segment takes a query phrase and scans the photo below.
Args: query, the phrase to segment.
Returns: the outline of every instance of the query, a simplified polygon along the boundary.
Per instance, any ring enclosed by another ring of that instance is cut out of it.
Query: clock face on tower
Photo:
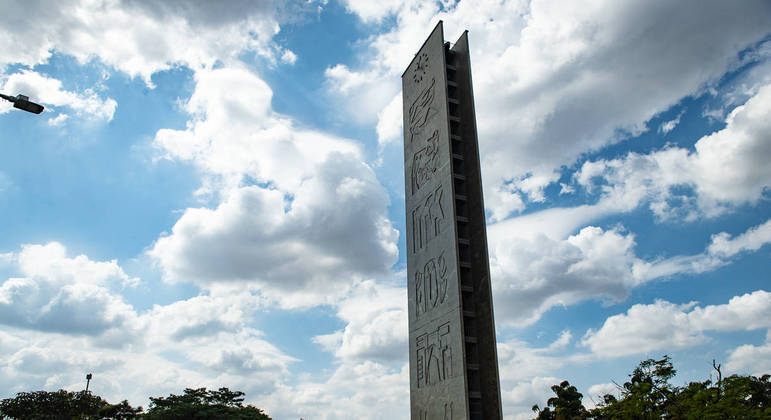
[[[415,83],[420,83],[423,79],[424,76],[428,70],[429,65],[428,62],[429,57],[425,52],[417,58],[417,62],[413,74],[413,79]]]

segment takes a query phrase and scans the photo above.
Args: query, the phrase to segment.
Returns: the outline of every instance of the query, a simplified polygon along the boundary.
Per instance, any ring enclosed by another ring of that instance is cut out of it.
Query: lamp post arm
[[[43,106],[33,102],[29,101],[28,97],[20,94],[15,97],[10,96],[2,94],[0,94],[0,97],[4,99],[14,103],[14,107],[22,110],[36,114],[40,114],[44,110]]]

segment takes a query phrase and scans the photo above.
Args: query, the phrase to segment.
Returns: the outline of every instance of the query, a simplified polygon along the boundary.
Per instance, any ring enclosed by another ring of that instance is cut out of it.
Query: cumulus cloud
[[[280,23],[316,9],[312,2],[257,2],[234,0],[219,3],[170,1],[161,3],[138,0],[64,0],[53,9],[46,1],[32,1],[7,5],[0,20],[7,34],[0,41],[0,67],[14,63],[33,65],[46,62],[54,51],[73,56],[83,63],[95,58],[132,76],[140,76],[150,85],[152,73],[171,68],[176,65],[185,65],[194,70],[214,65],[218,60],[227,64],[237,61],[239,55],[247,50],[274,63],[285,51],[272,43],[273,36],[280,30]]]
[[[394,94],[400,88],[395,81],[430,28],[440,19],[444,20],[446,33],[450,39],[464,29],[470,30],[476,102],[486,203],[497,221],[525,207],[510,195],[538,202],[543,187],[559,179],[555,171],[584,154],[646,130],[646,121],[678,102],[683,97],[700,92],[739,61],[738,52],[766,35],[768,6],[762,2],[746,2],[738,7],[720,1],[643,4],[631,2],[555,3],[543,1],[524,2],[464,2],[441,4],[434,2],[403,1],[400,5],[384,1],[375,6],[348,4],[348,9],[368,22],[395,15],[396,26],[367,41],[372,57],[358,68],[339,68],[328,73],[336,93],[346,94],[342,86],[357,86],[348,97],[362,113],[360,91],[370,89],[378,102],[371,114],[393,119],[402,117],[382,110],[394,95],[383,95],[384,83],[391,83]],[[396,126],[399,122],[379,122],[382,127]]]
[[[281,61],[286,64],[292,65],[296,63],[297,58],[296,54],[290,50],[286,49],[282,54],[281,57]]]
[[[241,327],[248,315],[261,305],[259,300],[248,293],[223,296],[198,296],[185,300],[176,301],[167,305],[156,305],[142,317],[148,328],[150,337],[167,336],[175,340],[180,341],[190,338],[215,336],[220,332],[235,332]],[[222,304],[228,300],[228,304]]]
[[[404,288],[381,285],[372,281],[366,281],[359,284],[344,298],[337,305],[338,317],[348,323],[344,329],[329,334],[314,337],[314,341],[341,359],[395,361],[406,361],[408,344],[406,294]]]
[[[667,134],[673,130],[680,122],[680,120],[685,111],[680,112],[674,119],[664,122],[659,126],[658,132],[663,134]]]
[[[771,329],[767,333],[765,343],[757,346],[750,344],[740,346],[732,350],[729,354],[725,367],[727,372],[749,372],[753,375],[760,376],[771,371]]]
[[[73,110],[79,116],[87,118],[108,121],[112,120],[118,103],[112,98],[102,99],[93,90],[86,90],[80,93],[64,90],[60,81],[30,70],[22,70],[4,78],[2,91],[23,94],[29,97],[32,101],[40,103],[48,107],[67,107]],[[49,120],[50,125],[61,125],[67,118],[67,114],[61,114]],[[10,106],[0,112],[8,112]]]
[[[730,234],[723,232],[712,236],[708,250],[710,254],[729,257],[745,251],[757,251],[761,247],[771,241],[771,219],[762,224],[754,227],[732,239]]]
[[[621,390],[619,385],[615,383],[602,383],[589,386],[587,393],[586,391],[582,400],[582,404],[589,410],[596,408],[598,404],[602,402],[605,395],[612,395],[618,399],[621,399]]]
[[[127,276],[114,260],[109,262],[93,262],[83,255],[72,258],[66,257],[66,249],[59,243],[54,242],[44,245],[23,245],[21,251],[11,255],[21,276],[8,278],[0,286],[0,322],[10,326],[48,331],[85,334],[98,336],[110,330],[120,329],[136,320],[134,311],[121,297],[110,291],[110,286],[130,283],[136,280]]]
[[[568,330],[564,330],[552,343],[544,347],[534,347],[523,341],[514,339],[499,341],[497,347],[500,375],[504,385],[509,386],[525,381],[549,371],[555,370],[564,364],[570,362],[570,358],[560,357],[560,353],[573,341],[572,333]]]
[[[92,341],[65,334],[47,334],[28,330],[5,333],[18,343],[0,355],[0,368],[4,373],[0,379],[0,385],[8,394],[35,389],[59,389],[80,390],[83,386],[83,372],[92,372],[95,376],[91,384],[93,391],[112,402],[126,398],[134,405],[148,405],[147,397],[177,393],[193,384],[215,389],[226,386],[247,392],[251,399],[257,399],[276,390],[286,377],[286,365],[293,360],[267,343],[257,334],[244,330],[238,333],[222,333],[216,336],[193,341],[175,342],[167,336],[154,338],[146,347],[136,345],[120,349],[95,346]]]
[[[312,176],[312,171],[332,153],[340,153],[360,156],[359,147],[352,141],[296,127],[293,121],[272,111],[271,107],[272,91],[268,85],[253,73],[241,67],[229,67],[197,72],[195,90],[183,107],[192,116],[185,130],[162,129],[157,132],[154,143],[169,158],[191,161],[197,165],[206,173],[225,177],[235,186],[247,175],[259,183],[272,184],[283,190],[291,192],[297,189],[304,180]]]
[[[542,406],[547,399],[552,396],[551,386],[560,383],[564,378],[554,377],[567,366],[572,366],[585,363],[590,359],[590,355],[570,352],[574,340],[569,330],[563,330],[554,341],[543,347],[535,347],[523,341],[515,339],[499,340],[497,345],[503,410],[507,418],[526,419],[532,418],[531,407],[535,404]]]
[[[378,142],[381,146],[394,141],[400,140],[402,135],[402,97],[401,92],[390,101],[387,106],[380,111],[378,115],[378,122],[376,126],[376,130],[378,138]]]
[[[420,44],[426,35],[426,29],[437,10],[436,2],[402,1],[392,1],[380,2],[376,5],[372,2],[346,2],[347,9],[355,13],[361,13],[365,20],[380,20],[393,11],[399,11],[398,20],[400,24],[389,32],[370,38],[367,42],[369,49],[361,66],[355,67],[343,64],[337,64],[328,68],[325,73],[327,80],[327,87],[337,105],[345,109],[353,122],[360,124],[379,124],[383,136],[379,141],[383,143],[393,142],[401,134],[393,128],[401,126],[401,106],[394,110],[393,99],[401,90],[399,76],[415,53],[415,46]],[[378,115],[389,120],[382,122],[378,122]],[[387,112],[383,109],[390,104],[391,109]]]
[[[175,225],[170,236],[159,238],[149,254],[160,262],[165,278],[171,281],[192,281],[204,286],[210,283],[242,281],[257,285],[272,297],[287,306],[320,305],[344,291],[358,277],[370,274],[384,274],[396,258],[396,233],[383,212],[387,198],[368,167],[345,156],[335,155],[319,167],[316,177],[305,181],[295,193],[294,200],[289,202],[280,191],[252,186],[237,189],[215,209],[188,209]]]
[[[615,315],[608,318],[600,329],[587,331],[581,342],[597,355],[611,357],[644,353],[661,349],[677,349],[693,346],[706,340],[705,331],[727,331],[750,330],[771,327],[771,293],[761,290],[731,298],[727,304],[698,307],[695,302],[679,305],[658,299],[654,304],[635,304],[624,314]]]
[[[537,404],[542,408],[544,402],[553,395],[551,388],[554,384],[560,383],[560,379],[552,376],[537,376],[527,381],[518,382],[511,390],[503,391],[501,396],[503,400],[505,413],[519,412],[513,419],[529,420],[534,416],[530,410],[533,404]]]
[[[228,386],[249,392],[252,397],[273,393],[288,375],[288,366],[297,359],[285,354],[267,341],[261,332],[249,326],[250,320],[263,301],[247,289],[217,290],[214,294],[198,296],[164,305],[156,305],[142,314],[125,302],[117,290],[138,281],[126,275],[116,261],[101,262],[90,260],[86,255],[68,257],[64,246],[57,242],[43,245],[26,245],[18,252],[1,254],[5,265],[19,274],[0,283],[0,322],[9,328],[0,328],[0,388],[13,392],[35,389],[82,389],[82,372],[94,372],[94,389],[110,400],[127,398],[134,404],[146,405],[146,395],[164,395],[194,384],[213,388]],[[154,378],[151,384],[146,383],[148,377]]]
[[[69,115],[62,113],[60,113],[60,114],[53,118],[49,118],[48,123],[51,127],[52,126],[56,127],[64,125],[64,123],[68,120],[69,116]]]
[[[732,239],[725,231],[712,236],[711,242],[701,254],[675,256],[644,261],[636,256],[634,235],[617,228],[607,230],[592,226],[585,227],[575,234],[565,238],[569,216],[574,215],[576,220],[581,220],[581,215],[576,216],[567,209],[544,210],[544,216],[536,213],[516,218],[491,226],[489,239],[491,275],[493,286],[497,321],[504,325],[528,325],[537,321],[545,311],[553,307],[570,305],[586,299],[603,299],[618,301],[625,299],[631,289],[647,282],[686,273],[697,274],[713,270],[731,262],[731,258],[743,250],[755,251],[771,241],[768,232],[771,220],[752,228]],[[537,232],[540,227],[544,228],[544,233]],[[526,224],[528,229],[517,229]]]
[[[505,325],[522,325],[534,323],[549,308],[559,305],[569,305],[585,299],[602,297],[617,300],[625,298],[628,290],[640,283],[634,276],[634,268],[639,262],[634,253],[634,236],[615,230],[606,231],[597,227],[587,227],[565,240],[553,240],[543,235],[531,240],[511,238],[497,242],[491,241],[491,276],[495,293],[496,320]]]
[[[701,215],[714,217],[733,207],[744,204],[754,204],[764,197],[771,180],[771,170],[766,163],[771,159],[771,124],[765,116],[771,113],[771,84],[762,87],[743,105],[736,107],[726,119],[726,128],[703,137],[695,144],[693,151],[677,147],[671,147],[648,154],[631,153],[619,159],[586,162],[575,176],[578,183],[591,191],[599,186],[606,200],[627,202],[632,209],[636,204],[648,200],[650,209],[659,217],[665,219],[679,217],[692,220]]]
[[[365,22],[379,21],[381,20],[390,14],[397,12],[400,8],[404,7],[407,2],[403,0],[390,0],[374,2],[364,2],[352,0],[343,0],[343,3],[348,11],[357,15]]]
[[[575,176],[576,181],[591,193],[600,189],[602,196],[596,204],[544,210],[513,218],[491,225],[489,229],[492,277],[496,284],[496,306],[499,321],[523,324],[534,322],[544,310],[557,305],[566,305],[588,298],[624,299],[629,289],[641,283],[682,273],[702,273],[729,263],[740,252],[755,251],[771,240],[768,221],[733,238],[726,232],[715,234],[704,253],[693,255],[679,255],[647,261],[636,258],[633,251],[633,236],[618,232],[594,231],[608,243],[615,242],[609,251],[607,264],[597,264],[597,273],[572,268],[577,264],[587,270],[595,264],[568,235],[589,237],[587,228],[574,232],[590,222],[615,213],[631,211],[648,200],[653,211],[661,217],[682,216],[693,219],[699,214],[716,215],[732,207],[746,203],[756,203],[764,197],[771,180],[771,173],[764,162],[770,159],[767,118],[760,117],[770,112],[771,84],[759,88],[745,104],[734,109],[728,118],[726,127],[699,140],[692,152],[681,148],[671,147],[647,155],[632,153],[620,159],[585,162]],[[691,187],[694,193],[679,196],[677,187]]]
[[[361,361],[340,364],[326,381],[316,381],[310,380],[302,381],[295,386],[280,389],[265,399],[264,406],[273,417],[280,418],[318,418],[324,420],[330,420],[346,418],[364,418],[382,420],[409,417],[409,369],[407,364],[400,365],[396,368],[372,361]]]
[[[246,281],[255,284],[284,305],[301,306],[321,304],[342,293],[356,278],[384,273],[396,260],[398,234],[387,217],[388,196],[370,167],[362,161],[358,146],[351,141],[293,127],[293,121],[272,112],[269,105],[272,92],[261,80],[245,69],[224,68],[198,74],[196,89],[185,107],[193,117],[186,130],[159,130],[154,142],[170,158],[190,160],[200,167],[205,175],[222,181],[218,190],[224,198],[215,209],[201,208],[186,210],[168,236],[159,238],[150,253],[160,262],[165,278],[171,281],[189,281],[204,285],[220,282]]]

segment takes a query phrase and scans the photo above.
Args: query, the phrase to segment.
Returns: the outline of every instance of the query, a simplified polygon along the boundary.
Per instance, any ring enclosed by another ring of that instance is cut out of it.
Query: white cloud
[[[136,317],[131,307],[108,289],[112,285],[130,284],[136,281],[125,274],[115,261],[107,262],[93,262],[83,255],[72,258],[67,258],[65,248],[59,243],[54,242],[44,245],[24,245],[19,253],[12,256],[21,277],[8,278],[0,286],[0,322],[11,326],[41,330],[85,334],[97,336],[113,330],[118,330],[134,322]]]
[[[378,113],[378,122],[376,128],[378,138],[378,142],[381,146],[389,143],[401,141],[402,131],[402,96],[400,91],[397,95],[395,95],[389,104]]]
[[[4,373],[0,379],[0,385],[8,394],[33,389],[58,389],[81,390],[84,385],[84,373],[91,372],[95,375],[90,385],[93,391],[109,401],[127,399],[134,405],[147,406],[147,397],[180,393],[185,387],[202,386],[214,389],[224,386],[245,391],[250,400],[257,400],[276,390],[286,376],[286,365],[291,359],[248,330],[237,333],[221,333],[211,338],[177,343],[167,337],[148,338],[152,341],[146,345],[139,343],[120,348],[107,348],[94,345],[92,341],[63,334],[47,334],[30,331],[6,332],[19,345],[0,355],[0,368]],[[146,378],[154,378],[149,383]]]
[[[352,0],[343,0],[344,5],[348,11],[357,15],[365,22],[379,21],[391,14],[396,12],[410,2],[403,0],[396,0],[374,1],[365,2]]]
[[[270,183],[285,191],[294,192],[304,180],[312,176],[315,167],[326,160],[333,152],[359,156],[359,148],[354,142],[312,131],[297,128],[292,120],[275,113],[271,110],[272,91],[265,82],[249,71],[240,67],[228,67],[196,73],[196,89],[184,106],[191,117],[186,130],[163,129],[158,131],[154,143],[171,158],[192,161],[207,173],[222,176],[229,180],[231,185],[237,185],[245,175],[261,183]]]
[[[281,56],[281,61],[286,64],[292,65],[295,64],[295,63],[297,59],[297,55],[289,49],[285,49]]]
[[[771,327],[771,293],[760,290],[740,296],[732,297],[726,305],[710,305],[703,307],[695,307],[688,315],[690,324],[696,329],[704,331],[709,330],[727,331],[738,330],[750,330]]]
[[[238,0],[217,3],[172,1],[160,3],[135,0],[65,0],[52,7],[45,0],[6,5],[0,19],[6,35],[0,38],[0,67],[13,63],[32,65],[46,62],[54,51],[76,57],[82,64],[95,58],[132,76],[141,76],[149,85],[151,74],[182,64],[196,70],[214,65],[218,60],[227,64],[235,62],[244,51],[252,52],[273,62],[285,52],[272,43],[273,36],[279,31],[279,23],[315,9],[311,2],[254,2]]]
[[[730,257],[744,251],[756,251],[766,244],[771,242],[771,219],[762,224],[751,228],[733,239],[728,233],[723,232],[712,236],[708,250],[710,254],[721,256]]]
[[[498,341],[497,348],[500,375],[502,383],[502,389],[513,387],[520,383],[549,372],[555,372],[564,364],[578,361],[585,357],[584,355],[575,355],[563,357],[559,354],[564,351],[572,341],[572,334],[569,330],[565,330],[551,343],[544,347],[533,347],[523,341],[515,339]]]
[[[369,166],[362,162],[358,146],[351,141],[293,127],[293,121],[270,111],[271,89],[246,69],[222,68],[211,71],[201,71],[196,76],[196,90],[185,106],[193,118],[186,130],[159,130],[154,141],[171,158],[190,160],[200,167],[205,175],[222,183],[215,190],[223,198],[215,209],[202,208],[186,210],[169,235],[158,239],[150,254],[158,260],[167,280],[196,282],[200,285],[238,281],[251,282],[284,306],[304,306],[328,303],[363,276],[382,274],[396,261],[398,233],[387,218],[388,197]]]
[[[157,396],[179,391],[192,385],[213,388],[226,386],[245,391],[252,399],[275,392],[289,374],[288,366],[297,359],[287,355],[265,340],[261,332],[249,327],[253,314],[262,304],[262,300],[247,290],[218,290],[216,294],[199,296],[165,305],[157,305],[141,314],[125,302],[115,289],[131,280],[115,262],[96,262],[83,255],[69,259],[62,244],[50,243],[45,245],[25,245],[20,252],[2,254],[11,269],[20,274],[0,283],[0,363],[0,387],[9,393],[34,389],[82,389],[83,372],[93,372],[92,390],[111,401],[127,398],[134,404],[147,405],[147,395]]]
[[[560,383],[560,379],[552,376],[537,376],[527,381],[523,381],[516,384],[512,389],[502,393],[502,397],[504,405],[504,413],[508,414],[514,412],[518,412],[518,416],[505,416],[505,418],[528,420],[532,419],[534,414],[530,409],[534,404],[538,404],[542,410],[544,407],[544,402],[553,395],[551,388],[554,385]]]
[[[531,419],[533,415],[531,407],[537,403],[542,409],[545,401],[552,396],[551,386],[558,384],[565,378],[561,379],[553,375],[561,375],[565,367],[584,363],[589,359],[589,355],[583,354],[564,354],[572,342],[572,335],[569,330],[565,330],[551,343],[544,347],[532,347],[528,343],[515,339],[499,341],[497,346],[499,365],[503,411],[506,419]]]
[[[602,396],[609,394],[614,396],[618,399],[620,399],[621,395],[618,384],[612,383],[602,383],[600,384],[595,384],[589,387],[587,392],[584,396],[582,403],[588,409],[592,409],[596,407],[598,403],[603,401]]]
[[[399,88],[395,82],[432,26],[442,18],[447,36],[451,41],[465,28],[470,32],[475,95],[486,202],[497,221],[525,207],[503,197],[509,195],[539,201],[544,187],[558,179],[556,172],[563,165],[569,165],[582,154],[646,130],[645,122],[678,102],[682,97],[701,92],[738,61],[737,52],[766,35],[768,6],[762,2],[745,2],[739,5],[716,1],[703,2],[641,3],[626,1],[602,1],[587,3],[492,1],[462,2],[441,8],[437,2],[381,2],[377,5],[347,3],[349,9],[366,21],[376,21],[392,13],[397,24],[388,31],[367,40],[370,58],[359,67],[333,67],[328,74],[336,94],[349,94],[349,108],[393,121],[378,123],[383,127],[395,127],[400,116],[381,111]],[[362,98],[372,98],[365,107]]]
[[[653,305],[634,305],[626,313],[609,317],[598,331],[589,330],[581,342],[590,348],[593,353],[608,357],[617,357],[627,355],[644,353],[663,348],[670,349],[677,349],[694,346],[706,340],[699,330],[690,328],[687,311],[695,304],[678,305],[659,300]]]
[[[68,114],[61,113],[56,116],[56,117],[51,118],[46,122],[50,125],[55,127],[64,125],[64,123],[68,120],[69,116]]]
[[[626,297],[628,290],[639,283],[633,273],[635,265],[639,263],[634,254],[634,239],[632,235],[626,235],[616,230],[605,231],[597,227],[586,227],[577,234],[561,241],[556,241],[541,235],[532,240],[511,238],[491,242],[491,268],[497,321],[504,325],[522,325],[534,323],[549,308],[559,305],[569,305],[585,299],[604,297],[608,299],[620,300]]]
[[[771,293],[760,290],[740,296],[733,297],[727,304],[698,307],[695,302],[679,305],[660,300],[648,305],[640,304],[634,305],[624,314],[615,315],[608,318],[600,329],[596,331],[589,329],[582,340],[582,344],[590,348],[594,354],[605,357],[616,357],[633,354],[639,354],[661,349],[675,349],[691,347],[706,341],[705,331],[727,331],[750,330],[771,327]]]
[[[713,270],[731,262],[731,258],[744,249],[754,251],[771,241],[771,235],[767,235],[769,221],[750,229],[733,239],[725,232],[714,235],[705,252],[693,255],[676,255],[647,261],[636,257],[634,235],[619,228],[608,230],[592,226],[585,227],[572,236],[567,234],[589,214],[592,205],[585,208],[563,209],[551,209],[508,220],[491,226],[489,238],[491,274],[493,285],[497,321],[503,325],[528,325],[537,321],[545,311],[557,306],[565,306],[589,299],[623,300],[633,288],[650,281],[667,278],[679,274],[697,274]]]
[[[768,330],[766,338],[766,343],[757,346],[749,344],[740,346],[731,351],[725,364],[726,372],[747,374],[746,373],[757,376],[768,374],[771,370],[771,330]]]
[[[619,392],[618,385],[614,383],[602,383],[593,385],[588,388],[588,396],[595,397],[602,396],[608,394],[619,396]]]
[[[42,278],[53,283],[60,284],[80,283],[99,284],[110,282],[119,282],[125,284],[135,283],[138,279],[131,278],[124,273],[115,260],[107,262],[91,262],[87,256],[81,254],[73,258],[66,257],[66,248],[61,244],[54,241],[45,245],[23,245],[21,252],[16,255],[16,259],[21,272],[25,276],[35,278]]]
[[[327,335],[317,336],[312,339],[340,359],[387,361],[406,361],[408,344],[406,293],[404,288],[380,285],[372,281],[366,281],[356,285],[349,295],[341,299],[337,306],[338,317],[347,323],[345,328]]]
[[[354,418],[364,418],[378,420],[409,418],[409,371],[407,363],[395,368],[371,361],[343,363],[337,367],[327,381],[303,381],[293,387],[282,388],[266,399],[264,406],[273,418],[316,418],[324,420],[332,420]]]
[[[680,112],[674,119],[664,122],[659,126],[658,132],[660,133],[667,134],[673,130],[680,122],[680,120],[685,111]]]
[[[390,32],[368,38],[369,50],[364,56],[366,61],[358,69],[341,63],[326,69],[327,86],[337,106],[344,108],[350,121],[360,124],[379,124],[384,135],[393,135],[394,127],[401,126],[401,106],[394,110],[393,99],[402,89],[398,78],[415,52],[415,46],[420,44],[426,35],[426,28],[437,10],[437,5],[433,2],[408,1],[403,2],[389,0],[385,2],[347,2],[347,8],[367,20],[379,20],[392,11],[399,11],[399,26]],[[378,122],[378,115],[389,121]],[[390,139],[383,136],[381,143]],[[383,109],[391,103],[389,111]]]
[[[324,71],[327,81],[327,88],[332,94],[332,100],[336,102],[336,106],[344,109],[346,118],[351,122],[358,124],[372,124],[376,123],[386,130],[383,134],[393,136],[394,127],[398,125],[401,118],[401,105],[394,110],[394,96],[399,96],[399,89],[396,84],[384,82],[376,71],[362,73],[351,71],[347,65],[339,64]],[[390,120],[383,123],[376,121],[379,113]],[[390,109],[384,109],[390,104]]]
[[[314,178],[307,179],[295,193],[293,201],[289,202],[280,191],[252,186],[235,189],[216,209],[188,209],[174,226],[171,235],[159,238],[149,254],[160,262],[166,280],[195,282],[202,286],[222,282],[246,282],[262,289],[263,293],[287,307],[317,305],[332,302],[361,275],[382,274],[395,262],[397,234],[384,214],[387,198],[368,167],[346,156],[335,155],[318,167]]]
[[[12,96],[19,93],[29,97],[31,101],[40,103],[46,106],[60,107],[65,106],[71,108],[80,116],[87,118],[108,121],[112,120],[118,103],[112,98],[102,99],[94,92],[89,90],[79,93],[63,90],[61,81],[40,74],[29,70],[22,70],[4,78],[3,92],[13,92]],[[62,114],[49,121],[49,125],[57,125],[62,124],[68,115]]]
[[[586,162],[575,176],[577,182],[591,191],[598,178],[606,184],[601,186],[605,200],[614,200],[628,203],[628,208],[634,208],[637,204],[648,200],[652,211],[661,218],[683,217],[691,221],[701,214],[714,217],[733,207],[744,204],[754,204],[763,198],[771,181],[771,168],[766,164],[771,158],[771,124],[765,116],[771,113],[771,84],[764,86],[743,105],[736,107],[728,117],[726,128],[703,137],[696,143],[692,152],[682,148],[672,147],[646,154],[631,153],[620,159]],[[691,189],[693,193],[681,192],[676,187]]]
[[[260,302],[248,292],[215,297],[205,295],[177,301],[163,306],[156,305],[147,313],[141,316],[148,329],[149,337],[168,337],[176,341],[180,341],[190,338],[210,337],[215,336],[222,332],[234,332],[239,330],[248,316],[260,306]]]

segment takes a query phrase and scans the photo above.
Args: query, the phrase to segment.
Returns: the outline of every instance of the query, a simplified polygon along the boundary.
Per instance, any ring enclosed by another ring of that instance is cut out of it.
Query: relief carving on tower
[[[443,303],[447,295],[447,288],[448,282],[447,273],[448,269],[443,250],[439,256],[431,259],[425,264],[422,270],[418,270],[415,274],[416,304],[416,316],[427,313]]]
[[[432,78],[428,86],[422,90],[410,107],[408,115],[409,119],[410,143],[418,132],[419,133],[426,124],[431,114],[431,111],[435,96],[435,78]]]
[[[431,416],[428,410],[424,409],[419,411],[419,420],[453,420],[453,402],[452,402],[442,404],[443,409],[439,411],[438,415]]]
[[[411,213],[412,219],[412,230],[413,254],[423,249],[429,242],[440,234],[446,217],[442,202],[444,194],[442,185],[439,185],[436,189],[430,192],[422,203],[413,209]]]
[[[420,149],[415,153],[413,158],[411,179],[412,187],[412,194],[414,194],[424,185],[433,178],[437,171],[439,166],[439,134],[438,130],[434,130],[430,137],[426,141],[426,145]]]
[[[417,366],[417,384],[418,388],[422,388],[438,384],[452,377],[452,351],[450,333],[450,321],[440,325],[436,330],[420,335],[416,338]]]

